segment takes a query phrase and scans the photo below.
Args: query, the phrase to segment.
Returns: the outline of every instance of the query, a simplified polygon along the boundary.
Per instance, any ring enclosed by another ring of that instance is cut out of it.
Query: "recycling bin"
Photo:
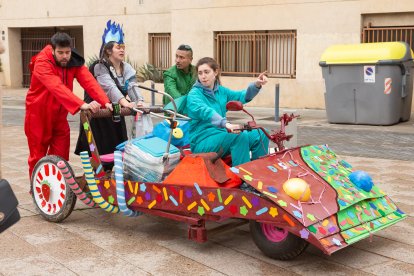
[[[333,45],[325,50],[319,63],[321,67],[326,89],[325,96],[325,104],[328,122],[333,123],[365,124],[376,125],[390,125],[409,120],[411,112],[411,108],[413,84],[412,68],[414,64],[413,59],[413,53],[409,45],[404,42],[384,42],[382,43],[369,43],[345,45]]]

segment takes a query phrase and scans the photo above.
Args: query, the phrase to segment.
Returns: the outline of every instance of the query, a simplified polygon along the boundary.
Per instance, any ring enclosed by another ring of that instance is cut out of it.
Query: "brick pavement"
[[[27,174],[27,143],[23,132],[21,98],[6,90],[3,118],[5,122],[1,139],[2,168],[3,176],[11,182],[20,202],[19,208],[23,217],[19,223],[0,236],[0,275],[76,275],[95,274],[106,275],[113,274],[138,275],[275,275],[279,274],[288,275],[412,275],[414,271],[414,193],[412,189],[414,182],[414,166],[411,157],[403,153],[411,150],[412,122],[389,127],[329,125],[323,117],[323,111],[297,111],[303,116],[298,122],[299,142],[314,140],[324,143],[328,140],[331,147],[337,151],[359,152],[361,156],[341,156],[357,169],[368,171],[379,186],[389,194],[399,207],[409,215],[408,219],[373,235],[372,240],[366,239],[330,256],[325,256],[311,246],[298,258],[289,262],[275,261],[263,256],[253,243],[245,226],[238,227],[221,234],[209,236],[209,242],[200,245],[187,240],[185,225],[156,217],[144,215],[138,218],[127,218],[120,215],[110,215],[99,209],[90,209],[79,203],[69,218],[62,223],[57,224],[45,222],[35,211],[31,198],[27,193],[29,185]],[[373,144],[375,140],[391,139],[400,135],[399,147],[394,155],[379,155],[393,147],[389,142]],[[272,125],[268,119],[270,110],[253,109],[252,114],[259,114],[258,121]],[[70,164],[80,173],[79,158],[72,154]],[[71,135],[72,149],[77,135],[77,128],[72,128]]]

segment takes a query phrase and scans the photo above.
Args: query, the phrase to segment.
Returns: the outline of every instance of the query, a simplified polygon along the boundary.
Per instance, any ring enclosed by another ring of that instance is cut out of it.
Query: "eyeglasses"
[[[125,50],[125,44],[120,44],[116,43],[116,45],[117,47],[122,49]]]
[[[179,46],[178,49],[179,50],[192,51],[192,48],[188,45],[183,44]]]

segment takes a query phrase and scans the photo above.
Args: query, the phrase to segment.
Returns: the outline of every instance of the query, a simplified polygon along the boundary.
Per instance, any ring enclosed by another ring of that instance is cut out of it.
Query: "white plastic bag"
[[[142,114],[138,112],[136,116],[135,117],[135,132],[132,137],[135,138],[147,135],[147,134],[152,133],[153,129],[153,123],[150,115],[148,114]]]

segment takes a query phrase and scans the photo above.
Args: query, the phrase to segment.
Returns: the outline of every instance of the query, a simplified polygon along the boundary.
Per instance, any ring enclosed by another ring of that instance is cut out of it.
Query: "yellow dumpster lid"
[[[358,44],[338,45],[334,45],[327,48],[322,55],[319,65],[340,64],[374,64],[383,61],[398,61],[398,62],[410,60],[414,58],[413,52],[408,44],[404,42],[383,42],[379,43],[366,43]]]

